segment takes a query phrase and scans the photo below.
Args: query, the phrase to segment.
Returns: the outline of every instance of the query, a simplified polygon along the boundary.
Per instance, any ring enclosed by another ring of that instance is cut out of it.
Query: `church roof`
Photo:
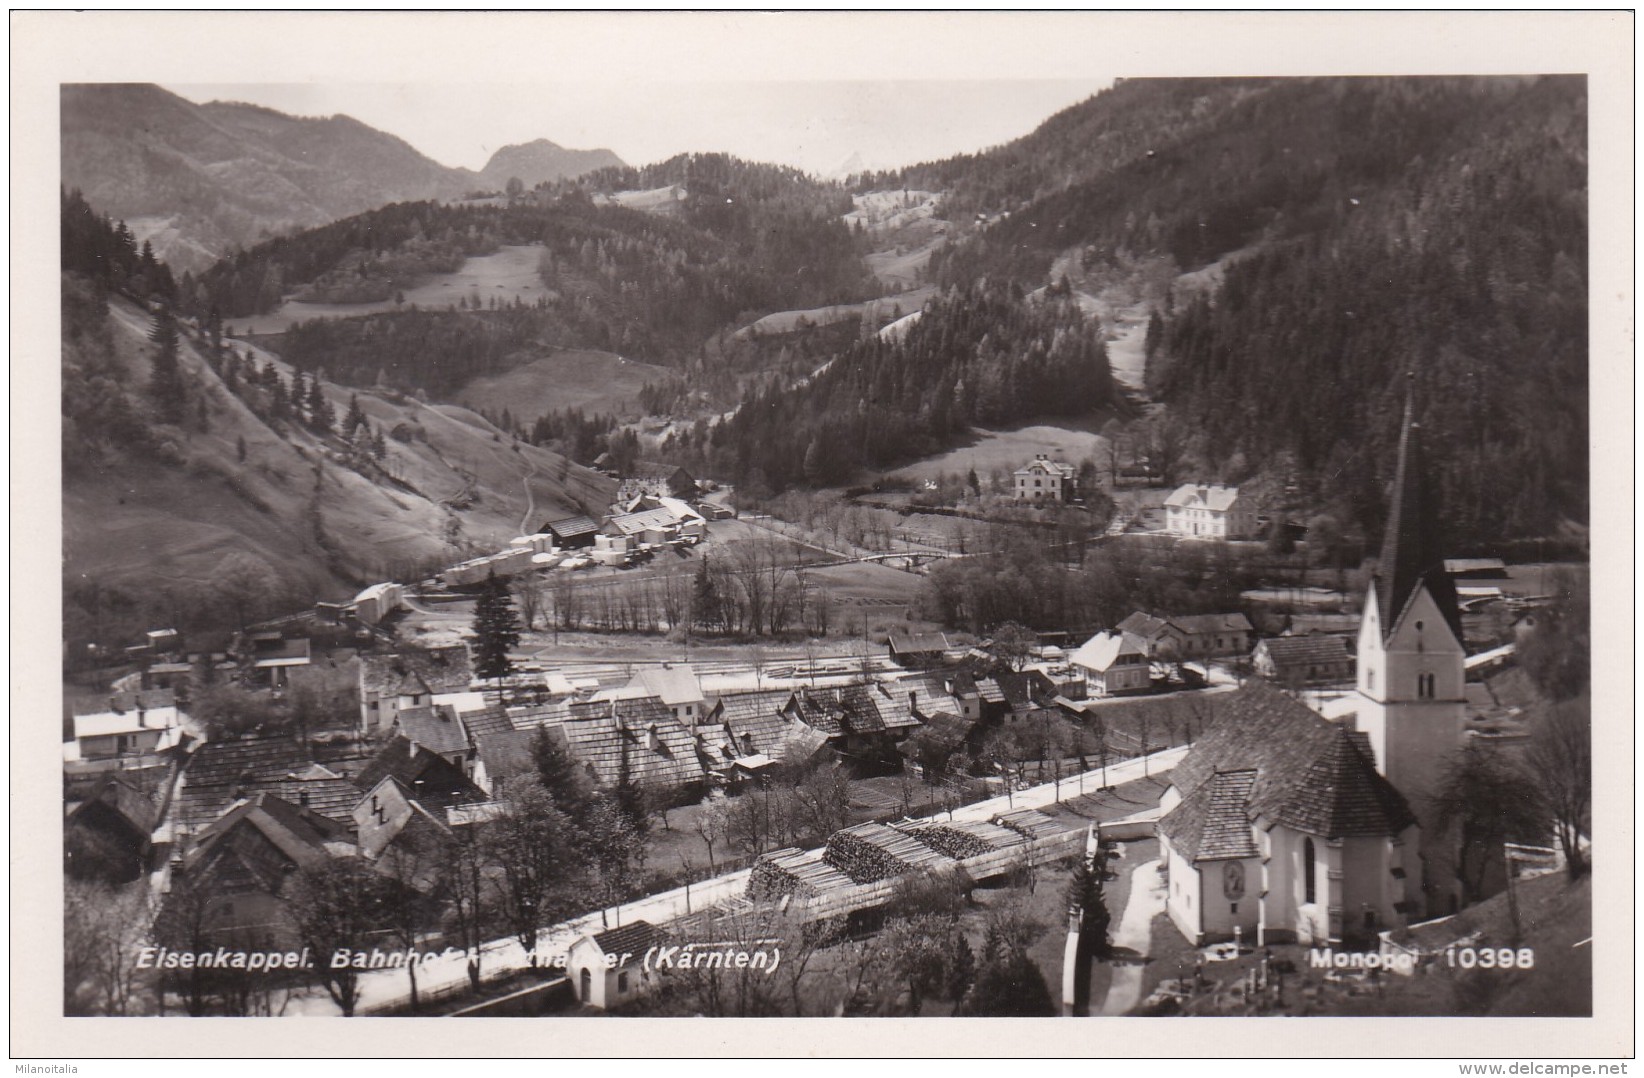
[[[1221,835],[1227,823],[1229,799],[1242,796],[1242,811],[1247,822],[1259,816],[1319,837],[1395,836],[1416,821],[1403,796],[1377,772],[1359,737],[1345,725],[1329,722],[1286,693],[1258,682],[1225,697],[1217,718],[1174,771],[1171,779],[1184,798],[1160,823],[1166,836],[1198,848],[1206,835]],[[1235,772],[1253,775],[1247,789],[1219,776]]]
[[[1427,478],[1419,426],[1413,419],[1413,406],[1407,401],[1385,536],[1375,584],[1384,642],[1391,637],[1413,596],[1423,585],[1433,598],[1458,642],[1464,639],[1454,585],[1445,569],[1438,529],[1438,510]]]
[[[1160,823],[1176,851],[1191,861],[1200,861],[1252,857],[1258,854],[1246,807],[1258,773],[1254,770],[1218,772],[1201,785]]]

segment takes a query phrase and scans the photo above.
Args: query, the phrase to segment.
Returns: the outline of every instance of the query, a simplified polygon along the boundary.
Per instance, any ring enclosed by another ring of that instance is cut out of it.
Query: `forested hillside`
[[[299,366],[320,367],[349,384],[371,384],[380,375],[398,387],[446,394],[472,377],[497,372],[522,359],[532,344],[602,348],[679,366],[702,353],[709,338],[770,311],[858,301],[878,292],[861,261],[862,247],[834,211],[841,192],[786,179],[782,170],[723,159],[710,175],[726,177],[717,187],[697,179],[698,189],[735,194],[692,195],[683,216],[669,217],[593,202],[588,190],[574,185],[505,205],[416,203],[395,205],[253,247],[182,283],[185,307],[236,319],[272,310],[291,292],[311,302],[386,300],[424,274],[449,271],[468,257],[507,244],[540,244],[539,274],[552,294],[537,305],[467,310],[403,310],[362,319],[315,321],[292,327],[281,347]]]
[[[351,594],[361,584],[385,578],[407,579],[478,549],[495,550],[538,517],[602,511],[615,485],[558,455],[514,440],[465,408],[426,404],[391,391],[351,391],[221,336],[216,326],[173,316],[167,300],[169,269],[137,247],[126,229],[93,212],[75,192],[63,196],[62,376],[65,615],[70,658],[84,658],[88,642],[118,645],[158,623],[209,630]]]
[[[700,460],[712,474],[727,475],[756,489],[779,490],[794,484],[826,485],[848,481],[862,468],[891,466],[947,447],[973,423],[996,425],[1038,416],[1088,417],[1102,408],[1122,408],[1099,332],[1068,295],[1054,289],[1032,300],[1013,284],[983,281],[934,299],[906,334],[892,341],[875,334],[858,341],[809,379],[793,386],[751,390],[728,421],[683,435],[663,446],[665,453]]]
[[[999,150],[909,170],[897,179],[910,185],[946,187],[948,214],[1011,211],[937,253],[932,272],[950,284],[1003,276],[1030,287],[1046,284],[1054,263],[1105,273],[1142,259],[1164,259],[1178,273],[1192,273],[1226,258],[1218,290],[1214,274],[1164,300],[1150,342],[1149,383],[1193,466],[1207,477],[1239,481],[1262,475],[1299,488],[1297,503],[1331,511],[1367,535],[1379,528],[1406,372],[1415,371],[1418,405],[1448,505],[1454,543],[1474,545],[1513,536],[1544,536],[1587,519],[1586,87],[1581,77],[1130,80],[1048,121],[1038,132]]]

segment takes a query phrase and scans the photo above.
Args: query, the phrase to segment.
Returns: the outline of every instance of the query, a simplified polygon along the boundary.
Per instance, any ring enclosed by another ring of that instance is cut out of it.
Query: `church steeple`
[[[1383,546],[1375,583],[1384,641],[1390,638],[1413,594],[1424,583],[1458,641],[1463,639],[1458,604],[1453,584],[1444,569],[1442,549],[1437,527],[1439,516],[1427,479],[1419,425],[1414,418],[1414,374],[1410,373],[1395,476]]]

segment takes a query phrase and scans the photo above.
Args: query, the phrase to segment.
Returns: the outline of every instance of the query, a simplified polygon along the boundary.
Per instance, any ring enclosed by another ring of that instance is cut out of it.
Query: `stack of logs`
[[[947,863],[946,857],[904,834],[878,823],[865,823],[834,833],[830,838],[823,858],[860,885],[908,873],[912,869]]]

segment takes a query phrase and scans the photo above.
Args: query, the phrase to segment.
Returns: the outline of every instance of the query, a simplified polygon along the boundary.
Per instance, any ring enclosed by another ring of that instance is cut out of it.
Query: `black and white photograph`
[[[296,1055],[314,1019],[534,1018],[606,1043],[636,1018],[806,1019],[783,1051],[839,1052],[850,1019],[970,1019],[902,1025],[888,1054],[1034,1051],[1014,1018],[1126,1021],[1045,1025],[1072,1054],[1121,1053],[1120,1028],[1159,1054],[1228,1054],[1194,1018],[1268,1019],[1300,1054],[1399,1055],[1387,1032],[1421,1019],[1574,1019],[1576,1055],[1627,1056],[1632,964],[1632,777],[1632,532],[1631,293],[1631,13],[1527,16],[1493,53],[1490,14],[1454,12],[1423,53],[1420,14],[1362,15],[1364,43],[1410,37],[1411,56],[1368,54],[1339,15],[604,13],[81,15],[100,56],[133,27],[167,47],[99,66],[67,59],[27,90],[48,150],[12,203],[42,241],[26,269],[45,305],[11,375],[44,383],[13,433],[14,502],[26,459],[42,532],[13,512],[16,629],[30,600],[32,707],[13,713],[13,777],[35,803],[21,870],[41,878],[63,978],[29,981],[55,1019],[123,1019],[183,1054],[200,1018],[236,1018]],[[415,46],[349,67],[305,36],[365,40],[377,28]],[[373,1038],[436,1046],[447,1025],[368,1023]],[[73,34],[76,15],[37,12],[13,35]],[[1460,1049],[1433,1035],[1416,1055],[1495,1054],[1477,1026]],[[1261,37],[1261,52],[1217,61],[1218,30]],[[1365,1019],[1327,1048],[1304,1038],[1328,1019]],[[1544,30],[1558,64],[1536,65],[1525,39]],[[1286,46],[1261,35],[1285,17],[1298,31]]]

